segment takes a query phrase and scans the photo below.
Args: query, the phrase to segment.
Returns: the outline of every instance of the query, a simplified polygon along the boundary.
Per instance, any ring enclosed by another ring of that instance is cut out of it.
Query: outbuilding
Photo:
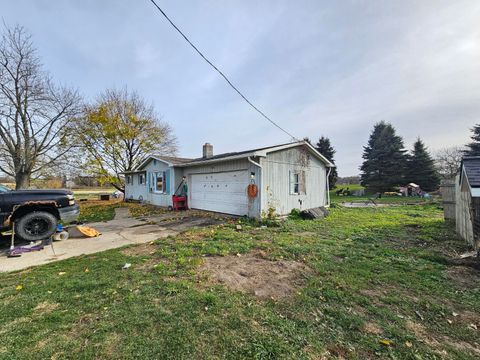
[[[461,165],[460,172],[456,179],[455,192],[456,196],[455,203],[455,216],[457,233],[471,245],[473,246],[475,250],[480,250],[480,157],[463,157]]]
[[[285,215],[295,208],[302,210],[329,205],[328,178],[330,170],[334,165],[306,141],[285,144],[236,152],[214,155],[212,144],[203,144],[202,157],[193,159],[154,155],[150,156],[134,171],[125,173],[125,200],[136,200],[160,206],[172,206],[172,195],[185,190],[191,208],[256,218],[270,214]]]

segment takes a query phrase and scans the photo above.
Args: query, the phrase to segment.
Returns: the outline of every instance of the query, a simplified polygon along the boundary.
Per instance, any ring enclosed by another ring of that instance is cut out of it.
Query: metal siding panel
[[[246,188],[248,184],[248,170],[239,171],[202,174],[195,174],[191,175],[191,191],[190,204],[192,208],[200,209],[238,215],[248,215],[248,199],[246,193]]]
[[[206,165],[188,167],[184,168],[184,175],[188,175],[204,173],[229,172],[227,171],[248,170],[250,163],[245,159],[241,159],[239,160],[235,160],[218,163],[211,164],[211,165],[206,164]]]
[[[301,158],[303,154],[297,147],[272,153],[267,155],[267,158],[262,160],[264,184],[262,186],[262,190],[265,195],[262,201],[262,211],[267,211],[271,207],[275,208],[278,215],[285,215],[295,208],[306,209],[326,205],[325,197],[326,177],[326,169],[323,163],[314,157],[310,155],[308,164],[302,167],[303,159]],[[290,194],[290,171],[305,171],[305,194],[297,195]]]

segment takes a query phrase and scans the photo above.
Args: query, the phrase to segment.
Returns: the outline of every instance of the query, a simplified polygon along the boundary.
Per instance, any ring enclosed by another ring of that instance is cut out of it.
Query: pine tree
[[[466,145],[467,148],[464,153],[467,156],[480,156],[480,124],[477,124],[471,129],[472,133],[471,138],[473,141]]]
[[[361,184],[366,187],[371,191],[383,192],[392,190],[396,187],[404,183],[407,156],[406,156],[402,138],[396,135],[394,127],[390,124],[382,121],[375,125],[368,142],[364,149],[363,157],[364,161],[360,168],[361,172]]]
[[[330,139],[326,137],[322,136],[321,137],[315,146],[316,150],[322,154],[326,158],[335,165],[334,156],[336,151],[331,144]],[[335,167],[331,169],[329,177],[329,187],[331,191],[335,186],[338,176],[337,168]]]
[[[408,161],[408,174],[407,181],[418,184],[422,190],[429,191],[437,190],[440,182],[440,178],[435,166],[434,160],[428,152],[426,147],[419,137],[414,144],[413,150]]]

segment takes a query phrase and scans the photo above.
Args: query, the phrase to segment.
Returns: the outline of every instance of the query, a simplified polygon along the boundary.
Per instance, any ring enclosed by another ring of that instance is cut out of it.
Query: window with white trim
[[[132,176],[128,175],[126,177],[126,184],[131,184],[131,177]]]
[[[139,174],[139,183],[140,185],[144,185],[145,183],[145,175],[143,174]]]

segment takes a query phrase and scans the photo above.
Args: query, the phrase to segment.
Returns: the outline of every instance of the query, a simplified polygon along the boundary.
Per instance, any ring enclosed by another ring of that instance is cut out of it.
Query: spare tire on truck
[[[46,239],[53,235],[57,229],[58,221],[56,216],[46,211],[33,211],[22,216],[15,221],[15,233],[20,238],[27,241],[37,241]]]

